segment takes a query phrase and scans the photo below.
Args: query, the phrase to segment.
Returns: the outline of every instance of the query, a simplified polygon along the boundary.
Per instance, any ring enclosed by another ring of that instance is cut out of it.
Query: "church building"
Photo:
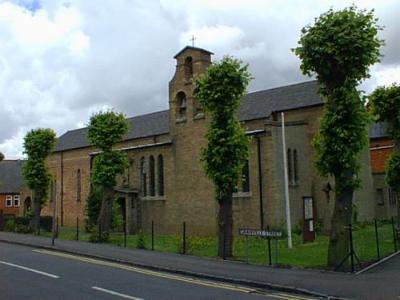
[[[189,235],[215,235],[218,206],[215,200],[213,183],[207,178],[200,160],[201,149],[208,143],[205,138],[207,118],[197,100],[193,97],[194,79],[203,73],[211,63],[211,51],[188,46],[175,55],[176,71],[169,84],[169,109],[129,118],[129,131],[121,143],[115,147],[126,152],[130,164],[115,186],[116,200],[132,234],[140,229],[149,232],[153,220],[158,234],[179,234],[184,221]],[[249,93],[243,99],[237,116],[250,139],[250,155],[243,168],[241,178],[233,198],[234,232],[243,227],[256,229],[269,227],[279,229],[285,227],[285,213],[283,153],[287,156],[291,215],[293,227],[306,228],[312,231],[317,226],[328,228],[334,204],[333,179],[319,177],[313,165],[314,151],[310,143],[318,130],[320,117],[323,111],[323,102],[317,93],[318,87],[315,80],[291,85]],[[52,196],[42,214],[51,215],[54,204],[61,224],[71,226],[76,225],[76,218],[83,220],[85,216],[85,203],[90,190],[90,175],[93,158],[98,150],[88,144],[86,128],[68,131],[59,138],[55,149],[47,161],[54,179]],[[368,149],[361,156],[363,166],[360,176],[363,182],[363,188],[355,193],[355,208],[358,220],[371,220],[374,216],[373,191]],[[285,115],[286,149],[282,148],[281,115],[282,111]]]

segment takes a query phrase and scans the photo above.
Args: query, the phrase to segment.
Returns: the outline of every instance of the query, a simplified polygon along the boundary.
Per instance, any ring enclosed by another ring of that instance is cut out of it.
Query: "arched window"
[[[250,186],[249,169],[249,161],[247,160],[245,160],[242,170],[242,192],[250,192]]]
[[[290,186],[293,182],[293,178],[292,165],[292,153],[290,147],[287,151],[287,161],[288,177],[288,183]]]
[[[186,96],[184,92],[179,92],[177,95],[176,99],[177,109],[177,118],[183,119],[181,118],[186,118],[187,105],[187,101]]]
[[[155,196],[155,161],[153,156],[150,156],[149,163],[150,187],[150,196]]]
[[[188,56],[185,60],[185,79],[188,80],[192,78],[193,74],[193,62],[192,57]]]
[[[79,202],[81,201],[81,171],[79,168],[76,173],[76,201]]]
[[[297,151],[295,148],[293,151],[293,178],[294,184],[297,184],[299,179],[298,176],[298,162]]]
[[[160,154],[158,157],[157,161],[158,173],[158,194],[159,196],[163,196],[164,194],[164,171],[163,156]]]
[[[147,195],[147,185],[146,162],[144,157],[142,157],[140,161],[140,184],[142,193],[145,198]]]
[[[193,98],[194,114],[194,116],[198,116],[203,114],[203,108],[200,102],[195,98]],[[197,88],[193,91],[193,95],[195,95],[198,89]]]

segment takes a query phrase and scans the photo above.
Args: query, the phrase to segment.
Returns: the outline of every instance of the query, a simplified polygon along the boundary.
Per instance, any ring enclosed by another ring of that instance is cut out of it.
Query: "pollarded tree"
[[[218,63],[211,65],[207,70],[196,82],[196,91],[195,95],[204,108],[207,116],[211,117],[206,136],[208,140],[207,148],[203,149],[202,158],[207,175],[213,180],[215,187],[216,199],[219,205],[218,220],[219,235],[218,250],[218,255],[223,258],[232,256],[232,228],[233,224],[232,211],[232,193],[238,181],[243,162],[248,157],[248,140],[237,118],[237,110],[251,77],[247,70],[247,66],[241,66],[241,62],[235,59],[229,57],[225,57]]]
[[[318,91],[325,102],[324,115],[321,121],[319,134],[314,141],[316,152],[316,166],[322,176],[332,175],[335,180],[335,205],[332,218],[330,239],[328,255],[328,266],[335,267],[340,263],[349,251],[349,243],[345,227],[351,223],[353,192],[360,184],[357,177],[360,167],[358,159],[361,151],[367,144],[367,135],[366,126],[368,122],[368,116],[362,99],[356,88],[359,83],[369,75],[369,67],[380,60],[380,46],[384,43],[376,36],[380,29],[372,11],[359,10],[354,6],[338,11],[329,10],[316,19],[314,25],[303,28],[298,47],[293,51],[301,60],[301,69],[304,74],[316,76],[320,87]]]
[[[375,116],[377,121],[386,121],[389,126],[389,132],[393,138],[395,147],[394,146],[394,151],[386,163],[385,170],[385,180],[388,185],[395,190],[400,191],[400,85],[394,84],[388,87],[379,87],[369,96],[371,112]],[[398,216],[400,216],[400,206],[399,202],[397,208],[398,212]]]
[[[128,129],[128,125],[123,114],[117,113],[113,111],[98,112],[92,116],[88,128],[88,139],[90,143],[99,149],[100,153],[95,156],[92,169],[91,180],[95,187],[101,190],[102,200],[101,206],[97,222],[100,224],[102,232],[107,232],[111,229],[112,215],[112,206],[114,198],[114,187],[116,183],[116,176],[124,171],[127,165],[127,160],[126,155],[123,151],[112,150],[114,145],[122,140]]]
[[[24,139],[24,153],[28,156],[26,162],[24,163],[22,173],[28,187],[32,190],[33,196],[33,212],[34,216],[32,222],[34,232],[38,232],[40,224],[40,216],[41,210],[47,199],[49,186],[51,180],[51,176],[45,163],[45,160],[52,150],[56,141],[56,136],[54,131],[50,129],[36,129],[27,133]]]

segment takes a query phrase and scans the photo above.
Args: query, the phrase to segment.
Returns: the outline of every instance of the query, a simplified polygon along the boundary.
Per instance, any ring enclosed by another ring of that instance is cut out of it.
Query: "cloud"
[[[29,0],[0,1],[0,97],[1,105],[0,149],[9,157],[19,157],[22,152],[22,138],[29,129],[40,127],[52,127],[59,135],[68,130],[86,125],[91,114],[104,107],[112,107],[130,116],[168,108],[168,83],[176,69],[172,56],[189,43],[193,34],[196,38],[195,44],[216,53],[214,59],[219,59],[224,55],[233,55],[248,63],[254,78],[249,87],[251,91],[307,80],[299,71],[299,61],[290,49],[296,46],[302,27],[313,22],[315,18],[331,7],[337,9],[349,5],[348,1],[300,1],[228,0],[191,0],[129,1],[119,0],[99,1]],[[399,78],[400,55],[398,49],[400,42],[398,32],[400,20],[397,15],[400,5],[396,0],[378,1],[354,1],[361,8],[376,8],[375,14],[386,27],[381,35],[386,42],[381,63],[371,69],[371,78],[361,86],[368,92],[378,85],[391,83]]]

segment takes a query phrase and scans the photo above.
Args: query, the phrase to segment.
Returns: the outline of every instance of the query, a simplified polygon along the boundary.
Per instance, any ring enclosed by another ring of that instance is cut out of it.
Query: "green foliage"
[[[298,47],[294,49],[295,54],[301,59],[301,69],[304,74],[311,75],[316,74],[320,87],[319,92],[326,103],[319,133],[314,142],[317,154],[316,165],[322,176],[335,175],[336,188],[339,192],[347,188],[353,189],[359,186],[359,180],[350,174],[357,174],[359,167],[357,157],[367,142],[367,135],[366,126],[369,120],[364,104],[356,87],[359,82],[369,76],[369,66],[379,61],[380,55],[380,47],[383,43],[376,35],[381,28],[377,25],[377,20],[373,16],[373,11],[359,10],[354,6],[338,11],[330,10],[315,20],[315,24],[303,28]]]
[[[206,174],[215,182],[217,200],[221,201],[228,192],[233,190],[238,180],[243,162],[248,157],[248,139],[237,118],[236,113],[251,77],[246,66],[241,66],[241,62],[230,57],[224,57],[220,62],[212,65],[208,68],[205,74],[196,80],[196,90],[195,97],[200,101],[206,112],[211,118],[206,136],[208,140],[208,147],[202,151],[202,160],[205,165]]]
[[[93,186],[93,187],[88,196],[86,202],[86,226],[88,229],[94,225],[96,225],[101,206],[102,197],[101,188],[97,186]]]
[[[9,232],[13,232],[15,227],[15,222],[14,218],[7,218],[6,220],[5,218],[4,229],[2,230]]]
[[[107,230],[106,232],[102,232],[100,236],[99,236],[98,232],[96,232],[92,233],[89,237],[89,242],[94,243],[105,243],[109,242],[110,238],[109,232]]]
[[[4,161],[4,155],[1,151],[0,153],[0,163],[3,159]]]
[[[385,180],[388,185],[393,188],[398,188],[400,184],[400,153],[394,152],[394,154],[393,152],[387,161],[386,160],[385,171]]]
[[[32,231],[31,227],[30,226],[31,217],[24,216],[22,217],[16,217],[15,220],[15,231],[18,233],[31,233]]]
[[[374,64],[379,61],[380,55],[379,49],[384,42],[378,38],[377,34],[382,28],[377,25],[377,20],[373,15],[373,11],[357,10],[356,6],[352,6],[339,11],[334,11],[331,9],[315,20],[315,24],[307,26],[302,29],[302,34],[299,42],[300,46],[294,49],[295,54],[301,59],[301,69],[303,73],[308,75],[317,74],[318,82],[325,84],[330,89],[342,85],[346,82],[352,85],[360,81],[369,76],[369,66]]]
[[[28,157],[27,161],[24,163],[22,171],[25,180],[29,188],[32,189],[39,198],[41,205],[44,204],[47,196],[48,188],[51,178],[51,176],[45,164],[46,157],[51,153],[56,141],[56,136],[54,131],[50,129],[38,129],[29,131],[24,139],[24,152]]]
[[[136,242],[136,247],[139,249],[146,249],[145,236],[142,230],[140,230],[137,235]]]
[[[128,129],[128,125],[123,114],[117,113],[113,111],[108,111],[104,112],[100,112],[92,116],[88,128],[88,138],[91,144],[99,148],[101,151],[94,159],[91,179],[93,184],[111,187],[115,186],[115,177],[123,172],[127,165],[127,161],[126,154],[122,152],[112,150],[113,145],[121,141]]]

